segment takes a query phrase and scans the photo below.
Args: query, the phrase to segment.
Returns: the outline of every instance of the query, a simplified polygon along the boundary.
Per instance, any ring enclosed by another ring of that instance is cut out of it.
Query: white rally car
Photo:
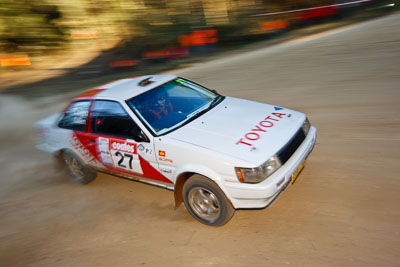
[[[229,221],[236,209],[253,208],[263,208],[270,204],[288,184],[295,181],[316,141],[316,129],[311,125],[304,114],[281,107],[230,97],[226,97],[189,80],[170,75],[153,75],[118,80],[87,91],[74,99],[63,113],[53,115],[38,121],[35,125],[39,132],[37,148],[56,156],[64,162],[70,174],[77,182],[86,184],[95,179],[97,170],[174,190],[176,208],[183,201],[187,209],[194,218],[208,225],[222,225]]]

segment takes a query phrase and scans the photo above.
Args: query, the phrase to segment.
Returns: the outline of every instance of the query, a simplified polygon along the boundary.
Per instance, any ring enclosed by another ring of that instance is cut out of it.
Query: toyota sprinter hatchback
[[[87,91],[74,99],[62,113],[52,115],[37,122],[35,126],[38,130],[38,148],[55,156],[62,161],[76,182],[86,184],[94,180],[98,171],[174,190],[175,204],[176,208],[183,202],[191,215],[204,224],[216,226],[223,225],[229,221],[236,209],[263,208],[269,205],[289,183],[293,183],[304,166],[305,160],[313,149],[316,139],[316,131],[304,114],[285,108],[221,95],[214,91],[186,79],[169,75],[153,75],[118,80]]]

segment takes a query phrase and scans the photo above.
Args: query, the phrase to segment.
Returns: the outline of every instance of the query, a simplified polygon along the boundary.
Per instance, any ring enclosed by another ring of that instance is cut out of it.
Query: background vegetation
[[[178,35],[189,33],[192,29],[206,27],[219,27],[227,37],[257,31],[257,25],[263,18],[253,17],[252,15],[268,12],[273,12],[305,7],[328,4],[333,1],[321,0],[172,0],[43,0],[39,1],[23,0],[0,0],[0,52],[47,53],[59,49],[64,49],[74,43],[73,32],[88,31],[97,33],[98,37],[105,40],[117,38],[124,42],[133,42],[132,50],[140,50],[141,47],[157,47],[175,43]],[[225,36],[221,36],[223,40]]]
[[[272,37],[286,31],[320,22],[339,18],[356,10],[373,10],[376,14],[386,3],[396,3],[398,8],[400,0],[372,0],[354,4],[348,4],[357,0],[42,0],[38,1],[26,0],[0,0],[0,59],[12,55],[27,55],[37,63],[53,61],[44,68],[55,65],[54,60],[60,62],[64,59],[55,59],[50,57],[63,53],[68,56],[77,51],[86,54],[88,46],[98,50],[103,54],[113,54],[103,61],[103,66],[109,59],[139,59],[144,52],[161,50],[170,47],[180,47],[179,37],[203,29],[217,29],[219,47],[229,46]],[[338,7],[335,14],[307,20],[300,17],[302,10],[312,7],[319,7],[333,4],[346,4],[344,7]],[[272,21],[288,21],[287,27],[274,31],[262,27],[263,23]],[[1,66],[5,66],[4,60]]]

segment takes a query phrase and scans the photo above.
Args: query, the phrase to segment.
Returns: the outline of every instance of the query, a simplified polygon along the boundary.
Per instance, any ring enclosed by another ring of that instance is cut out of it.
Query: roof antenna
[[[148,85],[154,82],[150,80],[152,77],[149,77],[139,82],[138,85],[143,87]]]

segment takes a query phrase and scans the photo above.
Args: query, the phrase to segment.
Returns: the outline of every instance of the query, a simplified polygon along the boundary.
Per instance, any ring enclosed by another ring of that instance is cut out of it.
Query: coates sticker
[[[270,128],[274,127],[276,123],[280,121],[286,114],[284,113],[272,113],[271,115],[266,117],[261,121],[257,124],[241,138],[236,142],[237,145],[248,146],[253,146],[253,143],[260,139],[263,134],[267,133]]]
[[[127,141],[121,141],[117,140],[119,141],[112,141],[110,147],[110,149],[116,150],[124,152],[132,153],[133,154],[137,154],[137,144],[135,143],[130,143]]]
[[[165,151],[161,151],[159,150],[158,152],[159,156],[163,157],[167,156],[166,155]]]
[[[140,174],[143,174],[143,171],[141,167],[139,157],[137,153],[137,144],[128,140],[120,140],[111,138],[107,138],[99,137],[99,148],[100,154],[104,164],[109,165],[122,169]]]

